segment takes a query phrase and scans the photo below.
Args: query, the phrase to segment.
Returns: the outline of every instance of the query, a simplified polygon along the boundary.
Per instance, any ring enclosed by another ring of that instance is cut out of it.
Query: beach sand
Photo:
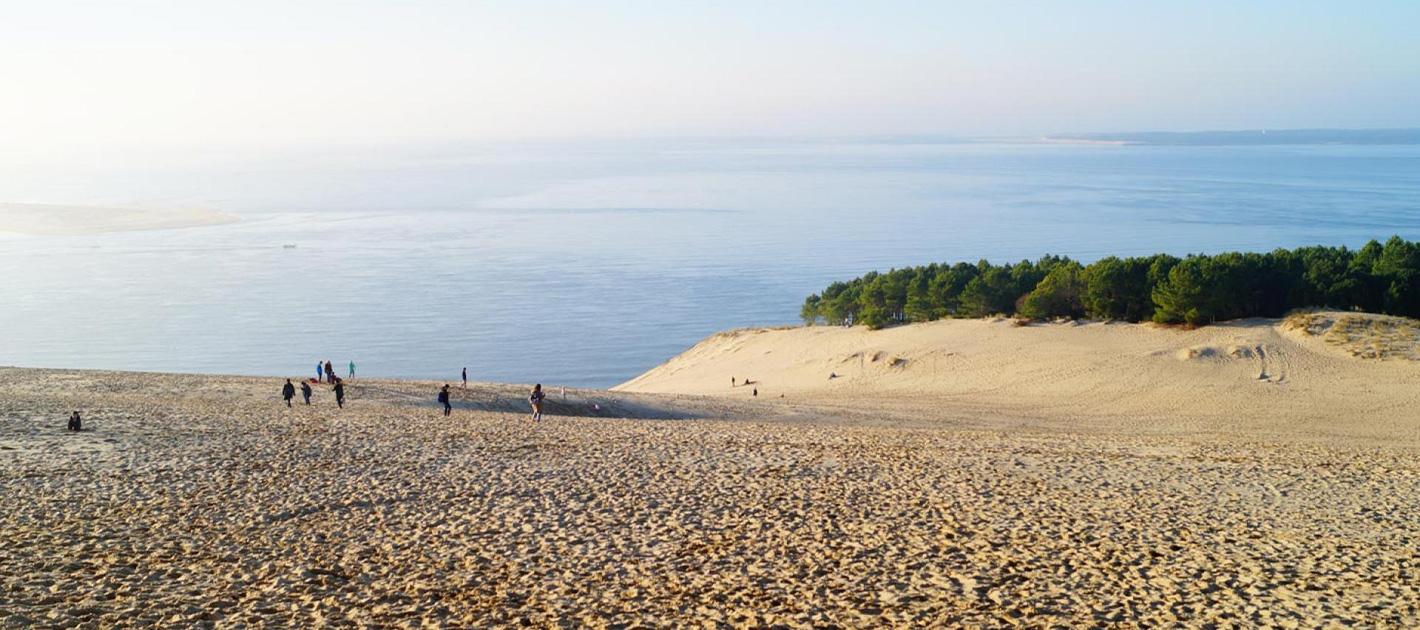
[[[896,409],[934,425],[946,419],[982,427],[1026,426],[1117,433],[1252,435],[1268,439],[1325,441],[1338,438],[1381,444],[1420,444],[1420,330],[1415,320],[1357,313],[1319,312],[1296,315],[1286,321],[1258,319],[1224,323],[1190,330],[1145,324],[1072,322],[1021,326],[1011,319],[948,320],[881,330],[832,327],[739,330],[716,335],[614,390],[630,392],[690,393],[737,399],[778,398],[851,408]],[[730,377],[755,380],[752,387],[730,387]]]
[[[453,417],[444,418],[434,401],[438,383],[357,380],[342,411],[321,386],[314,406],[288,409],[277,398],[282,379],[0,368],[0,627],[214,626],[851,627],[1153,626],[1414,627],[1420,620],[1420,452],[1413,425],[1386,405],[1415,407],[1386,383],[1415,373],[1407,359],[1358,359],[1340,342],[1262,322],[1204,331],[1155,331],[1109,326],[1019,328],[992,322],[948,322],[951,326],[870,333],[835,329],[728,334],[699,348],[730,343],[761,358],[729,366],[763,382],[760,398],[750,397],[708,360],[673,359],[688,394],[571,391],[565,403],[553,387],[548,421],[530,424],[521,387],[480,385],[455,393]],[[1003,394],[942,384],[920,399],[902,394],[936,381],[924,377],[899,387],[891,378],[797,385],[761,352],[798,344],[790,366],[872,342],[913,361],[923,357],[880,340],[955,334],[956,323],[987,338],[958,350],[965,357],[999,346]],[[1158,364],[1129,395],[1148,396],[1164,373],[1199,373],[1197,401],[1165,388],[1154,402],[1124,401],[1109,387],[1044,405],[1099,376],[1101,356],[1118,351],[1125,372]],[[1233,391],[1226,381],[1255,369],[1201,350],[1231,335],[1256,335],[1287,376]],[[1371,399],[1328,411],[1305,408],[1267,398],[1287,388],[1327,406],[1326,375],[1342,388],[1375,378]],[[1030,388],[1045,368],[1010,362],[1055,355],[1062,385]],[[67,435],[63,419],[76,407],[85,413],[86,432]],[[715,373],[723,391],[693,387],[692,370]],[[653,374],[626,387],[678,389]]]
[[[229,214],[204,209],[151,209],[94,207],[36,204],[0,203],[0,233],[31,235],[70,235],[204,226],[234,222],[238,218]]]

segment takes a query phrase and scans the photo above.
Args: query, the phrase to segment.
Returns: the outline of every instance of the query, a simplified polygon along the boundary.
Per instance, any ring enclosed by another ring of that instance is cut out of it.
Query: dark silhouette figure
[[[732,376],[731,378],[731,382],[732,388],[736,386],[736,378]]]
[[[543,402],[545,397],[541,384],[536,384],[529,397],[529,401],[532,408],[534,422],[541,421],[542,417]]]
[[[757,397],[758,393],[757,388],[754,388],[752,391],[752,396]]]
[[[313,392],[310,386],[307,382],[303,381],[300,389],[306,405],[310,405],[310,400]]]
[[[82,430],[82,423],[80,414],[77,410],[72,412],[72,415],[69,417],[67,425],[67,430],[77,432]]]
[[[332,363],[327,359],[324,364],[324,370],[326,374],[327,380],[332,383],[336,383],[339,379],[334,373]]]
[[[461,385],[461,389],[466,389],[467,385],[467,369],[465,366],[462,370],[461,375],[462,382]]]
[[[451,409],[449,385],[445,384],[440,391],[438,395],[438,402],[442,404],[444,408],[443,415],[446,417],[451,414]]]
[[[289,408],[292,406],[292,400],[295,394],[295,388],[291,380],[288,378],[282,388],[282,396]]]
[[[343,382],[338,377],[334,377],[334,392],[336,396],[337,404],[339,408],[343,408],[343,404],[345,397],[345,392]]]

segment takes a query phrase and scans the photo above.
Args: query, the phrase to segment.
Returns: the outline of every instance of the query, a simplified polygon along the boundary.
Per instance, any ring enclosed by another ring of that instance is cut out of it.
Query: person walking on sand
[[[343,402],[345,398],[345,392],[343,382],[338,377],[334,377],[334,391],[336,398],[338,407],[343,409]]]
[[[461,373],[461,388],[466,390],[467,386],[467,367],[463,367]]]
[[[301,391],[304,401],[305,405],[310,405],[310,400],[313,392],[309,384],[305,380],[301,384]]]
[[[450,416],[452,407],[450,401],[450,388],[448,384],[445,384],[440,391],[437,398],[438,402],[444,406],[443,415],[446,417]]]
[[[82,430],[82,422],[79,411],[74,410],[68,420],[67,427],[68,431],[78,432]]]
[[[542,419],[543,402],[545,397],[541,384],[536,384],[529,397],[529,401],[533,412],[532,418],[536,422]]]
[[[355,364],[352,359],[352,361],[350,361],[348,366],[349,370],[349,378],[353,380],[355,376],[356,368]]]
[[[323,364],[319,361],[316,363],[317,381],[322,383],[325,381],[324,376]]]
[[[288,378],[282,388],[282,396],[289,408],[292,407],[292,400],[295,394],[295,387],[291,380]]]

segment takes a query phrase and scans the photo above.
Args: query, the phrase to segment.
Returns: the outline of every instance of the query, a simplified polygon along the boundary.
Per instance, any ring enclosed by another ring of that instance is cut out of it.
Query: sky
[[[1091,0],[1022,2],[771,0],[703,2],[655,0],[456,2],[408,1],[144,1],[0,0],[0,158],[20,159],[53,151],[139,146],[272,146],[557,138],[947,136],[1029,136],[1065,132],[1320,127],[1420,127],[1420,2],[1203,1],[1153,2]]]

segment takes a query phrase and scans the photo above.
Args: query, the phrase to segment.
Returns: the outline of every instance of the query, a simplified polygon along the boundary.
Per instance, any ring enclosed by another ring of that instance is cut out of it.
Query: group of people
[[[292,401],[295,395],[297,388],[291,379],[287,379],[282,388],[282,396],[289,408],[293,406]],[[335,395],[337,404],[339,408],[343,408],[343,404],[345,399],[345,390],[343,381],[337,377],[333,381],[332,391]],[[300,390],[306,405],[310,405],[313,392],[309,382],[303,380],[300,384]]]
[[[328,360],[322,362],[316,361],[316,382],[323,383],[337,384],[342,380],[339,376],[335,375],[332,363]],[[348,363],[348,378],[354,379],[356,370],[356,366],[353,360]]]
[[[535,423],[542,419],[545,394],[540,383],[535,385],[528,398],[532,411],[532,418]],[[444,384],[437,397],[437,401],[443,406],[443,416],[451,416],[452,407],[450,385]],[[463,376],[465,389],[466,387],[466,367]]]
[[[317,377],[313,382],[318,383],[327,382],[332,384],[332,390],[335,394],[338,407],[343,408],[345,396],[344,381],[339,377],[334,375],[332,364],[328,360],[324,362],[317,362]],[[541,384],[536,384],[530,394],[528,400],[532,410],[532,418],[535,423],[542,419],[544,401],[546,397]],[[445,384],[438,393],[437,400],[443,407],[443,416],[450,416],[452,411],[452,398],[450,385]],[[282,397],[288,407],[292,407],[297,388],[291,379],[287,379],[282,388]],[[299,388],[305,404],[310,405],[313,392],[310,382],[300,381]],[[466,366],[461,371],[461,389],[467,389],[468,375]],[[349,376],[353,378],[356,366],[352,360],[349,365]],[[71,428],[78,421],[71,420]],[[562,394],[565,400],[565,387]]]
[[[757,382],[745,377],[742,383],[743,386],[752,386],[757,385]],[[731,380],[732,389],[737,386],[736,378],[732,375]],[[758,393],[757,387],[753,387],[752,392],[752,396],[757,397]]]

